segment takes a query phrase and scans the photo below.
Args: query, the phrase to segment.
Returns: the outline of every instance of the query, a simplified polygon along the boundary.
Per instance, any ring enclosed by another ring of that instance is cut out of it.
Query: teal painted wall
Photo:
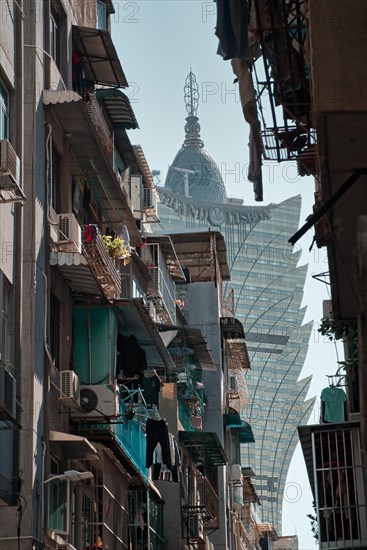
[[[89,308],[85,306],[73,308],[73,343],[72,347],[73,351],[74,369],[80,379],[81,385],[96,384],[104,384],[111,383],[115,376],[116,352],[117,320],[115,311],[110,307],[103,307],[93,306]],[[90,322],[90,354],[92,376],[90,380],[90,377],[88,335],[88,317]]]

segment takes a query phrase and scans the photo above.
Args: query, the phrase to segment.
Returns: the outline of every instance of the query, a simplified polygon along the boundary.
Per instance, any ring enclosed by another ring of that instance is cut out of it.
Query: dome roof
[[[223,203],[226,202],[226,192],[219,168],[212,158],[204,148],[197,146],[187,146],[182,148],[177,154],[168,172],[164,186],[174,193],[185,196],[185,182],[184,184],[185,173],[174,169],[174,168],[185,169],[196,172],[194,174],[187,173],[189,185],[188,193],[190,197],[206,201]]]
[[[200,126],[197,111],[199,99],[199,90],[195,75],[190,71],[185,82],[185,102],[188,115],[186,119],[184,144],[178,153],[168,171],[165,183],[165,187],[174,193],[183,196],[188,196],[192,198],[210,202],[225,203],[227,198],[225,188],[219,168],[207,151],[203,148],[204,144],[200,136]]]

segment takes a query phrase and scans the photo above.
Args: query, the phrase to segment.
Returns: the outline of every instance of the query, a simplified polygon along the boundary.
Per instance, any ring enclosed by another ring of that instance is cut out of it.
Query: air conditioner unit
[[[142,181],[142,177],[139,175],[131,175],[130,180],[130,195],[132,206],[132,210],[134,218],[140,220],[142,219],[143,205]]]
[[[115,417],[119,416],[119,389],[117,384],[110,384],[106,385],[82,385],[80,388],[80,408],[81,410],[74,414],[74,416],[91,417]]]
[[[190,539],[203,540],[203,526],[201,517],[198,513],[188,517],[188,535]]]
[[[16,418],[16,381],[12,374],[0,363],[0,418],[4,416],[9,417]]]
[[[75,407],[79,408],[80,401],[80,397],[79,378],[74,371],[70,370],[60,371],[60,395],[59,399],[63,401],[63,403],[71,407]]]
[[[242,473],[241,465],[239,464],[235,464],[230,466],[230,479],[232,483],[242,483],[243,478]]]
[[[69,252],[76,252],[81,253],[81,229],[73,213],[68,213],[64,214],[58,214],[58,244],[61,245],[63,250]]]
[[[229,391],[232,392],[237,392],[238,390],[238,386],[237,379],[236,375],[232,374],[230,374],[229,377]]]
[[[56,550],[76,550],[76,548],[69,543],[57,543],[56,546]]]
[[[0,140],[0,189],[12,189],[20,185],[20,160],[12,146],[8,140],[2,139],[4,140]]]
[[[156,216],[157,212],[157,193],[155,189],[153,188],[144,188],[143,191],[144,195],[143,196],[143,201],[145,214],[149,217],[152,216]]]

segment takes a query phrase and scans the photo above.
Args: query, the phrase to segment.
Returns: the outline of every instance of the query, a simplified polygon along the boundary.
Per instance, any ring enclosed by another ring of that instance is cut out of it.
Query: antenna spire
[[[199,102],[199,86],[197,82],[195,74],[192,71],[190,66],[190,71],[186,77],[184,89],[184,97],[187,114],[185,129],[185,140],[183,146],[185,147],[190,146],[194,146],[202,148],[204,144],[200,136],[200,125],[198,121],[197,113]]]

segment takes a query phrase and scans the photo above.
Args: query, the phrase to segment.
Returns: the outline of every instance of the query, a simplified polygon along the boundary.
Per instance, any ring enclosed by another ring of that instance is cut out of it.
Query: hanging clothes
[[[146,455],[146,467],[149,468],[153,463],[153,453],[158,443],[161,445],[162,461],[168,468],[172,467],[171,455],[168,429],[167,424],[164,419],[159,420],[159,421],[148,418],[146,424],[146,434],[147,438]]]
[[[258,117],[256,98],[256,94],[249,65],[247,61],[236,58],[232,60],[232,68],[238,80],[239,86],[240,97],[244,118],[250,124],[249,147],[249,160],[248,179],[252,182],[255,195],[255,200],[258,202],[263,200],[262,163],[262,154],[263,150],[260,130],[261,126]]]
[[[248,59],[249,55],[248,30],[248,8],[246,0],[216,0],[217,6],[217,23],[215,33],[219,40],[219,45],[217,53],[222,56],[224,60],[234,59],[232,58]]]
[[[143,396],[147,404],[154,405],[159,409],[159,396],[161,387],[161,383],[160,379],[154,370],[148,370],[144,372],[142,383],[142,388],[144,392]]]
[[[119,333],[117,336],[117,352],[119,353],[116,368],[116,378],[119,379],[132,378],[136,377],[136,381],[133,383],[141,385],[143,380],[143,371],[147,369],[147,364],[146,355],[144,349],[139,346],[135,336],[131,335],[129,336],[125,336]],[[130,382],[126,381],[126,385],[129,387]]]
[[[321,401],[321,421],[329,423],[332,422],[342,422],[346,420],[346,394],[340,387],[327,387],[323,389],[320,397]]]

